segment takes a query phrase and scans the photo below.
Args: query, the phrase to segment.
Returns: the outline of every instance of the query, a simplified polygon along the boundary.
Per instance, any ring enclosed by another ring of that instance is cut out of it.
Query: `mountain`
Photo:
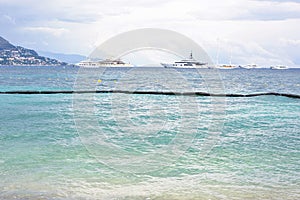
[[[38,52],[41,56],[50,57],[58,60],[64,62],[68,63],[75,64],[83,60],[85,60],[87,59],[86,56],[81,55],[77,54],[67,54],[57,53],[42,51],[38,51]]]
[[[41,56],[36,52],[33,50],[24,48],[24,47],[19,46],[15,46],[10,43],[2,37],[0,35],[0,65],[52,65],[50,66],[59,65],[67,65],[67,63],[66,62],[62,62],[55,59],[50,58]]]
[[[6,40],[2,37],[0,35],[0,51],[5,50],[10,50],[15,49],[15,46],[11,44]]]

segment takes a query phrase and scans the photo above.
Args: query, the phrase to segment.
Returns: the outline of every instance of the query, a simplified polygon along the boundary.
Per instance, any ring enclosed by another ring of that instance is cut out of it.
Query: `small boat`
[[[218,69],[233,69],[237,68],[237,66],[229,64],[230,65],[221,65],[215,67]]]
[[[126,63],[120,60],[121,59],[115,60],[110,59],[106,59],[104,60],[94,61],[88,60],[82,61],[76,64],[77,66],[86,68],[90,68],[107,67],[133,67],[135,66],[129,63]]]
[[[220,69],[235,69],[239,67],[237,66],[232,64],[232,48],[230,51],[230,55],[229,64],[225,64],[221,65],[217,64],[215,68]],[[218,50],[217,63],[219,63],[219,48]]]
[[[208,63],[205,63],[198,61],[193,58],[192,52],[191,51],[190,56],[188,59],[183,59],[183,60],[172,63],[168,64],[170,63],[161,63],[162,66],[166,68],[209,68],[207,64]]]
[[[281,70],[285,70],[289,68],[286,66],[271,66],[270,69]]]

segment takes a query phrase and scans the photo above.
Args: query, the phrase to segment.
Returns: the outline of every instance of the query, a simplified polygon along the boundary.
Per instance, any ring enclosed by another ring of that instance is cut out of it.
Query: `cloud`
[[[283,54],[291,60],[297,65],[300,65],[300,58],[299,54],[300,50],[300,39],[282,38],[280,40],[280,45],[282,46],[281,50],[281,54]]]
[[[221,47],[223,62],[228,62],[230,55],[229,49],[232,49],[233,61],[248,63],[255,62],[265,63],[279,61],[290,63],[298,60],[300,33],[300,1],[288,1],[270,0],[266,1],[256,0],[229,0],[225,1],[213,0],[189,0],[185,1],[177,0],[112,0],[108,1],[90,0],[54,0],[41,3],[37,0],[0,0],[0,22],[2,27],[1,34],[14,43],[21,45],[26,41],[30,44],[30,48],[41,50],[68,53],[77,53],[88,55],[98,44],[119,33],[139,28],[163,28],[173,30],[183,34],[203,45],[203,48],[208,49],[209,53],[215,57],[218,46],[216,42],[217,38],[228,44]]]
[[[88,23],[92,23],[97,21],[102,18],[100,15],[97,15],[97,17],[91,16],[62,16],[57,18],[58,21],[69,23],[84,23],[84,24]]]
[[[264,1],[260,2],[256,1],[253,8],[249,10],[249,12],[242,15],[238,17],[239,19],[254,20],[279,20],[296,19],[300,19],[300,3],[294,2],[284,2]]]
[[[13,25],[17,24],[16,23],[14,18],[6,14],[4,14],[0,16],[0,20],[1,22]]]
[[[285,39],[280,39],[281,43],[284,45],[291,46],[289,45],[295,46],[299,46],[300,48],[300,39],[297,40],[284,38]]]
[[[244,20],[267,21],[271,21],[293,19],[300,19],[300,2],[282,1],[263,1],[251,0],[231,1],[227,1],[221,2],[212,0],[207,4],[190,12],[190,14],[198,19],[205,20]]]
[[[260,1],[274,2],[284,2],[282,3],[289,2],[300,3],[300,0],[262,0]]]
[[[260,44],[256,42],[244,42],[231,39],[232,40],[223,40],[219,39],[219,40],[205,44],[207,50],[211,56],[212,60],[217,64],[227,64],[231,63],[237,65],[256,64],[260,66],[267,67],[272,64],[292,64],[293,62],[288,56],[284,56],[278,52],[272,50],[274,49],[269,48],[263,44]]]
[[[44,33],[52,35],[56,37],[62,36],[64,34],[68,32],[68,30],[64,28],[59,28],[43,27],[26,27],[22,29],[25,31],[27,31],[37,33]]]

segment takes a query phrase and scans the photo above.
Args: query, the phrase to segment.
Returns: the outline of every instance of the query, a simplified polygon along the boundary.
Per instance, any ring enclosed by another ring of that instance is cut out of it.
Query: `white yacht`
[[[240,68],[245,69],[255,69],[260,68],[255,64],[247,64],[249,65],[240,66]]]
[[[283,70],[288,69],[288,67],[286,66],[271,66],[270,69]]]
[[[183,59],[183,60],[172,63],[161,63],[162,66],[166,68],[209,68],[207,64],[208,63],[205,63],[198,61],[193,58],[192,52],[191,51],[190,56],[188,59]]]
[[[133,67],[135,66],[129,63],[126,63],[120,60],[104,59],[106,60],[102,60],[96,61],[88,60],[82,61],[76,64],[78,66],[88,68],[106,67]]]

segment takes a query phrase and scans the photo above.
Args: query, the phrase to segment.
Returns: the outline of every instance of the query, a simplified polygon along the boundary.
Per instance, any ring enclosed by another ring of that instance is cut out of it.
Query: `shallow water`
[[[248,98],[232,98],[121,94],[108,94],[62,94],[40,95],[1,94],[0,99],[1,118],[0,127],[0,199],[189,199],[300,199],[300,100],[275,96],[264,96]],[[77,68],[43,67],[0,67],[0,91],[29,90],[116,89],[168,91],[212,91],[230,93],[278,92],[300,94],[300,70],[296,69],[278,71],[266,69],[250,70],[225,70],[212,73],[206,71],[186,70],[169,71],[164,69],[150,68],[132,70],[128,69],[90,70],[81,71]]]

